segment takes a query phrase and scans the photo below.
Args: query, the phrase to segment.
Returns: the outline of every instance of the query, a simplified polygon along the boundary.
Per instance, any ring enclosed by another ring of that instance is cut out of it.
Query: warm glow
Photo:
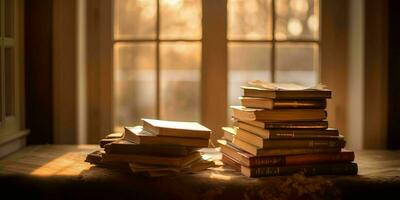
[[[303,31],[303,27],[299,19],[294,18],[290,18],[292,19],[289,19],[288,26],[288,30],[291,35],[295,36],[299,36]]]
[[[211,172],[210,178],[213,179],[217,179],[227,181],[231,180],[233,178],[230,176],[220,174],[212,173]]]
[[[170,8],[174,9],[178,9],[182,7],[183,3],[183,1],[181,0],[162,0],[161,3],[162,5],[167,6]]]
[[[319,25],[319,21],[317,16],[313,15],[309,17],[307,21],[307,24],[310,30],[314,32],[318,31]]]
[[[309,8],[309,5],[307,0],[291,0],[289,5],[292,10],[293,11],[297,14],[302,15],[306,14]]]
[[[48,162],[38,168],[34,170],[30,173],[31,175],[42,176],[52,176],[56,175],[67,176],[75,176],[80,174],[83,170],[87,170],[91,167],[89,163],[87,163],[83,162],[84,158],[76,155],[83,155],[79,152],[70,152],[65,154],[64,154]]]

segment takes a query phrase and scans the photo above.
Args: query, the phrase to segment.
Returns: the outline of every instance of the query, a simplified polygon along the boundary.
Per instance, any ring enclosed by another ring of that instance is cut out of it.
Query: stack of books
[[[302,172],[306,175],[345,174],[357,174],[357,164],[353,162],[355,156],[353,151],[341,149],[345,146],[345,139],[336,128],[328,128],[326,105],[326,99],[331,97],[331,91],[320,87],[307,88],[294,84],[260,84],[249,86],[242,86],[244,94],[240,98],[241,106],[231,106],[233,113],[234,127],[223,127],[224,133],[223,140],[218,141],[221,145],[222,159],[224,163],[232,166],[248,177],[254,177],[280,175],[285,175]]]
[[[204,155],[202,148],[208,147],[211,130],[195,122],[183,122],[167,121],[151,119],[142,119],[142,126],[126,127],[124,133],[114,133],[109,135],[100,141],[100,145],[103,149],[92,153],[88,155],[86,161],[98,165],[118,167],[124,166],[128,166],[131,171],[135,173],[142,173],[151,176],[159,176],[183,173],[190,173],[199,171],[214,166],[211,156]]]

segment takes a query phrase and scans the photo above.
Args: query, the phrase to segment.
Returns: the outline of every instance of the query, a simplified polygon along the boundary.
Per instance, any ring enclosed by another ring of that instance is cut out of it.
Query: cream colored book
[[[196,122],[187,122],[171,121],[151,119],[142,119],[143,125],[143,129],[150,132],[157,134],[159,136],[172,136],[177,137],[196,138],[210,139],[211,130],[204,126]]]
[[[137,126],[135,127],[125,127],[125,131],[123,135],[123,139],[139,144],[158,144],[179,145],[193,147],[207,147],[209,142],[209,139],[191,138],[176,137],[166,136],[159,136],[158,134],[143,130],[142,126]]]

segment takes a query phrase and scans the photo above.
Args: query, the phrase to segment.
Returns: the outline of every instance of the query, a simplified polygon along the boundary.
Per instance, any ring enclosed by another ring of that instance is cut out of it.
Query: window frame
[[[88,92],[88,139],[88,143],[97,143],[100,138],[113,131],[114,126],[113,113],[113,60],[112,56],[113,40],[112,0],[99,1],[93,0],[88,0],[87,9],[87,14],[88,64],[88,82],[87,86]],[[227,35],[227,0],[202,0],[202,29],[201,82],[201,123],[210,128],[214,132],[213,141],[223,135],[221,127],[226,125],[228,102],[228,69],[227,46],[228,42]],[[347,37],[348,1],[342,0],[333,2],[320,0],[319,41],[319,62],[318,79],[331,88],[338,99],[328,103],[329,119],[332,125],[344,131],[346,118],[341,113],[345,111],[346,104],[342,100],[347,97],[345,88],[347,75]],[[300,39],[293,42],[305,42]],[[334,39],[339,34],[341,39]],[[338,74],[339,68],[344,70]],[[332,78],[331,74],[339,75]],[[341,18],[341,24],[336,20]],[[100,21],[103,23],[92,23]]]
[[[1,32],[0,36],[1,62],[1,85],[1,101],[0,144],[0,157],[1,157],[24,146],[25,146],[25,136],[30,132],[25,129],[25,112],[24,99],[25,95],[24,84],[24,53],[23,55],[24,47],[23,30],[24,20],[24,0],[11,0],[13,9],[12,24],[13,28],[11,37],[6,37],[5,32],[5,0],[0,0],[1,8]],[[11,89],[12,101],[10,105],[12,110],[12,115],[6,115],[6,103],[5,82],[7,77],[5,75],[5,48],[12,48],[12,65],[11,72],[13,76],[11,80],[13,85]]]

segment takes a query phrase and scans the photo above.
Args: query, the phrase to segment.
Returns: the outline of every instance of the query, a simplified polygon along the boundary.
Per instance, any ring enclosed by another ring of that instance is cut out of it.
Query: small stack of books
[[[86,161],[95,164],[106,166],[129,166],[132,172],[137,173],[143,173],[149,176],[159,176],[183,173],[187,173],[196,172],[214,166],[214,162],[210,161],[211,157],[206,157],[202,152],[202,148],[208,147],[211,130],[195,122],[183,122],[167,121],[151,119],[142,119],[143,126],[125,127],[124,133],[114,133],[109,135],[100,141],[100,146],[105,149],[88,154]]]
[[[307,88],[294,84],[275,84],[259,82],[250,86],[241,86],[245,94],[240,98],[241,106],[232,106],[234,123],[234,127],[223,127],[224,133],[223,140],[217,141],[221,144],[222,160],[225,164],[231,165],[243,174],[250,177],[254,177],[292,174],[298,172],[302,172],[306,175],[344,174],[357,174],[357,164],[352,162],[354,158],[354,152],[342,149],[345,145],[345,139],[336,128],[328,128],[326,108],[326,99],[331,97],[331,91],[321,87]]]

